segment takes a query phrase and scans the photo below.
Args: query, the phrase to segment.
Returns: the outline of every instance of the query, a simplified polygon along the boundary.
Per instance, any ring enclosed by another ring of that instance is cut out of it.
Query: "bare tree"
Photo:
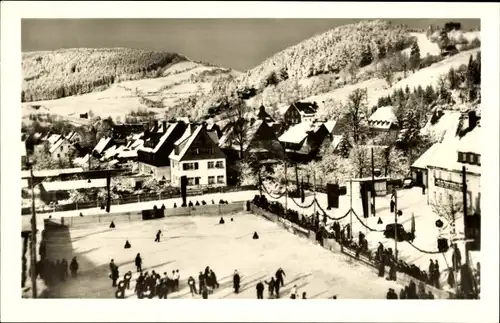
[[[447,222],[443,228],[444,231],[450,225],[450,234],[455,234],[455,225],[456,221],[459,216],[463,211],[463,203],[462,199],[457,196],[460,194],[449,194],[439,201],[432,201],[431,205],[434,212],[436,214]]]
[[[392,66],[389,64],[385,62],[382,62],[379,67],[379,74],[387,83],[390,88],[392,85],[393,80],[394,76],[394,72]]]
[[[368,174],[368,170],[371,168],[370,164],[371,156],[369,151],[366,147],[362,146],[357,146],[357,145],[352,148],[350,152],[349,159],[354,171],[357,173],[352,175],[359,177],[363,177],[366,174]]]
[[[346,122],[345,126],[350,134],[354,144],[358,144],[360,141],[362,136],[366,129],[364,122],[368,112],[366,104],[367,93],[366,89],[355,89],[349,96],[347,106],[346,118]]]
[[[237,93],[232,93],[228,99],[230,108],[225,114],[225,118],[231,126],[231,130],[228,134],[228,142],[229,146],[236,145],[239,147],[239,158],[243,160],[244,152],[244,147],[248,140],[248,135],[249,129],[251,125],[249,120],[247,120],[248,115],[252,110]]]

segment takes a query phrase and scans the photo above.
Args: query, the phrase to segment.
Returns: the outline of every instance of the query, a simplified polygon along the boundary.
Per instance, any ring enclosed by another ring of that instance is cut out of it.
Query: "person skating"
[[[174,281],[175,290],[178,291],[179,291],[179,284],[180,276],[178,268],[174,273],[173,277]]]
[[[429,279],[429,283],[433,285],[434,285],[435,275],[435,267],[434,263],[432,259],[430,259],[429,268],[428,267]]]
[[[135,265],[137,269],[137,272],[142,272],[142,259],[139,252],[136,256],[135,261]]]
[[[436,288],[440,288],[440,270],[438,261],[436,258],[434,268],[433,280],[433,284]]]
[[[206,287],[207,286],[204,286],[201,293],[202,294],[202,298],[204,299],[208,299],[208,291]]]
[[[275,280],[274,284],[275,290],[276,298],[280,298],[280,284]]]
[[[235,270],[233,276],[233,288],[235,293],[237,294],[239,293],[240,283],[240,276],[237,270]]]
[[[162,233],[161,230],[158,230],[158,232],[156,234],[155,242],[160,242],[160,237]]]
[[[275,280],[274,277],[271,277],[271,280],[269,282],[265,281],[265,282],[268,286],[269,298],[271,298],[273,296],[275,288],[275,285],[277,285]]]
[[[196,284],[195,279],[191,276],[189,276],[188,281],[187,280],[190,290],[190,291],[193,297],[196,293],[197,295]]]
[[[112,272],[111,273],[112,287],[116,287],[117,285],[116,283],[119,277],[119,271],[118,266],[115,265]]]
[[[78,261],[77,263],[76,257],[73,257],[73,258],[70,265],[70,270],[73,278],[76,278],[77,276],[77,272],[79,268]]]
[[[307,299],[306,294],[306,292],[303,292],[302,295],[302,299]]]
[[[218,283],[216,274],[212,271],[214,270],[210,270],[210,277],[212,284],[213,287],[215,288],[219,288],[219,283]]]
[[[277,270],[275,277],[276,275],[276,283],[282,285],[280,286],[284,286],[284,278],[282,278],[287,276],[281,267]]]
[[[63,258],[61,263],[62,275],[63,280],[66,280],[68,277],[69,276],[68,271],[69,268],[67,260],[64,258]]]
[[[200,294],[201,292],[205,286],[205,277],[201,271],[200,270],[198,278],[199,284],[199,286]]]
[[[257,299],[263,299],[264,284],[263,284],[261,280],[256,286],[257,295]]]

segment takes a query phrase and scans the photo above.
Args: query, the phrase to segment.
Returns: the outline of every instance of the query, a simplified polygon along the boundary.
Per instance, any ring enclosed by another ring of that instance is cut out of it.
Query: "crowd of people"
[[[56,261],[50,260],[46,258],[41,259],[37,264],[37,273],[44,281],[48,285],[53,285],[59,282],[63,282],[67,280],[71,274],[71,278],[76,278],[78,274],[79,264],[74,256],[70,263],[64,258]]]
[[[390,299],[435,299],[434,294],[430,290],[426,292],[425,283],[420,281],[417,291],[417,286],[414,281],[410,281],[410,283],[400,290],[399,298],[397,293],[390,287],[385,298]]]
[[[203,205],[207,205],[207,201],[206,203],[205,200],[202,200],[201,203],[201,205],[199,201],[196,201],[194,204],[191,200],[187,205],[189,207],[191,207]],[[219,204],[228,204],[230,203],[226,200],[220,199],[219,202]],[[174,203],[173,208],[177,208],[178,207],[176,203]],[[214,205],[215,205],[215,202],[212,198],[211,204]]]

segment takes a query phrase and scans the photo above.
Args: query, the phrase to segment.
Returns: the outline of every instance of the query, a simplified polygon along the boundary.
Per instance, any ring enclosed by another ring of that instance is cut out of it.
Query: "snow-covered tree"
[[[415,41],[412,45],[410,55],[410,67],[412,70],[414,72],[419,69],[420,65],[420,49],[417,42]]]

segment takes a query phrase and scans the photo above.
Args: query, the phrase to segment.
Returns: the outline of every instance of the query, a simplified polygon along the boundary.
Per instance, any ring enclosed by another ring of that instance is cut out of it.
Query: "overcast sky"
[[[339,19],[334,19],[23,19],[21,23],[22,51],[56,50],[62,48],[88,47],[92,48],[113,47],[126,47],[175,52],[182,54],[194,60],[200,60],[242,71],[252,68],[273,54],[312,36],[340,25],[355,22],[359,19]],[[430,24],[441,25],[450,20],[461,22],[464,29],[476,28],[480,25],[479,19],[390,19],[396,23],[403,23],[412,28],[425,28]]]

